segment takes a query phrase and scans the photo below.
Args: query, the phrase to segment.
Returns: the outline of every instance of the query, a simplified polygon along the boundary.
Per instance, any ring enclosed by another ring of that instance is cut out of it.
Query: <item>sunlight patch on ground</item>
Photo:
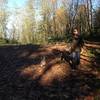
[[[69,70],[69,66],[67,64],[63,63],[58,63],[60,62],[56,63],[53,61],[51,61],[48,66],[42,67],[39,65],[33,65],[29,67],[25,68],[21,70],[21,75],[25,77],[27,77],[33,80],[37,80],[38,78],[38,82],[42,85],[52,85],[54,81],[63,81],[68,75],[69,77],[70,71]]]
[[[44,68],[43,68],[38,65],[32,65],[32,66],[25,68],[22,70],[21,71],[21,75],[32,79],[35,80],[36,79],[43,74],[44,70]]]
[[[53,85],[51,84],[55,81],[63,81],[68,75],[69,77],[69,71],[68,66],[65,65],[67,64],[62,63],[60,64],[56,64],[52,66],[50,70],[49,70],[44,74],[43,75],[41,78],[40,82],[39,80],[40,84],[45,85]]]
[[[47,85],[51,85],[55,83],[53,82],[58,82],[59,80],[59,82],[63,81],[66,77],[70,76],[70,65],[69,67],[68,63],[62,62],[59,57],[58,58],[55,54],[56,51],[54,52],[52,51],[56,49],[56,50],[61,51],[66,50],[64,49],[68,47],[64,44],[65,45],[60,45],[50,46],[44,47],[40,50],[35,52],[31,52],[33,53],[28,57],[31,58],[34,60],[35,57],[38,61],[40,59],[40,61],[42,56],[46,57],[46,64],[45,66],[41,66],[41,61],[36,64],[37,65],[33,64],[32,65],[25,67],[27,68],[23,68],[21,71],[21,75],[24,76],[25,76],[33,80],[37,80],[40,84],[45,86]],[[79,70],[86,71],[90,71],[88,72],[92,71],[93,68],[90,65],[89,67],[91,60],[87,52],[87,50],[83,49],[82,48],[81,57],[81,63],[79,67]],[[39,56],[39,59],[38,58]]]

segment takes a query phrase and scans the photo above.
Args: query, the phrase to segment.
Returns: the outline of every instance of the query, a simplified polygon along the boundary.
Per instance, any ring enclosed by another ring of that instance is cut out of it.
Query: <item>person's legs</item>
[[[71,64],[72,69],[76,69],[77,67],[80,63],[80,52],[74,52],[72,53],[71,53],[69,57],[70,57],[70,62],[71,60],[70,66]]]
[[[80,52],[76,52],[77,61],[77,65],[81,64],[80,63]]]
[[[72,61],[73,65],[73,68],[76,69],[77,63],[77,53],[75,52],[73,52],[73,57]]]
[[[72,63],[70,63],[70,64],[72,68],[72,69],[76,69],[77,61],[77,54],[78,53],[74,52],[70,54],[70,59]]]

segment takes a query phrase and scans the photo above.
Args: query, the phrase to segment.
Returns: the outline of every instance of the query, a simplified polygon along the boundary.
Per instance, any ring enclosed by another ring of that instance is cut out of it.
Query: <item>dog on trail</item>
[[[71,57],[69,52],[67,51],[62,51],[61,54],[61,61],[63,61],[63,60],[67,62],[68,64],[69,62],[69,66],[70,65],[72,69],[76,69],[77,63],[78,62],[74,61],[76,60]]]
[[[67,62],[69,62],[71,60],[69,54],[70,56],[69,52],[64,50],[64,51],[61,52],[61,61],[64,60]]]

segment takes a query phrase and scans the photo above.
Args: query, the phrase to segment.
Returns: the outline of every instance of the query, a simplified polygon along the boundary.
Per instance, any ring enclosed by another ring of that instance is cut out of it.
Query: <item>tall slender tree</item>
[[[23,28],[22,31],[23,29],[22,35],[23,41],[21,42],[32,43],[34,41],[34,37],[32,36],[34,36],[35,26],[35,15],[34,4],[34,0],[28,0],[27,3],[25,10],[26,10],[26,16],[24,16],[23,20],[24,18],[23,23]]]
[[[0,3],[0,38],[6,38],[7,37],[6,32],[6,27],[8,15],[6,8],[7,0],[1,0]]]

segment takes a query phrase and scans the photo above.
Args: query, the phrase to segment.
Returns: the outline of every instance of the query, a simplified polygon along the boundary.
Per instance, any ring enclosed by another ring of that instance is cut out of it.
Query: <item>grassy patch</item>
[[[14,40],[2,39],[0,39],[0,46],[7,45],[13,45],[18,44],[18,42]]]
[[[87,55],[91,58],[91,57],[95,57],[95,55],[92,51],[91,49],[87,51]]]

